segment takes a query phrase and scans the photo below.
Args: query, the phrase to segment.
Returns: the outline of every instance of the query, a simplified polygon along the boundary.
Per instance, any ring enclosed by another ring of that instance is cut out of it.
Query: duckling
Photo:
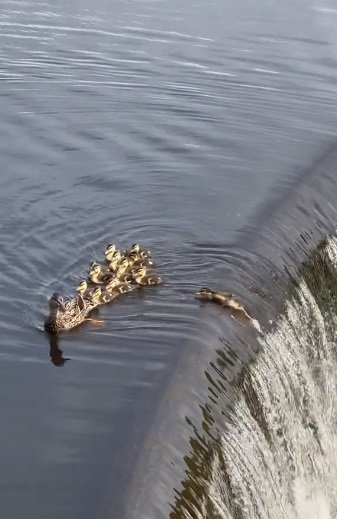
[[[78,292],[83,298],[84,299],[88,301],[95,301],[99,293],[99,289],[101,292],[101,286],[95,286],[93,289],[89,290],[87,282],[83,279],[78,285],[76,288],[76,292]]]
[[[105,251],[105,258],[107,262],[110,262],[113,256],[117,250],[116,245],[114,244],[108,244]]]
[[[100,303],[98,304],[104,304],[112,302],[119,294],[118,292],[114,292],[110,291],[112,292],[105,292],[101,294],[100,299]]]
[[[115,298],[122,294],[124,294],[132,291],[139,287],[135,286],[137,285],[132,285],[125,283],[121,283],[120,286],[115,287],[113,290],[105,290],[105,291],[101,293],[100,300],[100,304],[108,303],[112,302]]]
[[[84,296],[84,295],[88,288],[88,285],[86,280],[81,280],[78,284],[76,288],[76,292]]]
[[[114,277],[106,284],[105,289],[107,292],[111,292],[115,290],[117,288],[122,284],[121,280],[116,277]]]
[[[133,275],[129,269],[129,262],[127,258],[124,258],[118,267],[116,271],[116,278],[120,281],[124,283],[132,283],[133,279]]]
[[[101,275],[101,266],[95,262],[92,262],[89,267],[88,276],[88,280],[96,284],[102,284],[103,282],[100,277]]]
[[[134,279],[133,274],[130,272],[125,272],[124,274],[120,274],[118,277],[120,282],[123,284],[129,284],[133,283]]]
[[[92,309],[100,305],[104,302],[102,299],[103,294],[101,286],[96,286],[90,291],[86,297],[86,301],[90,304]],[[96,323],[102,323],[105,321],[89,318],[85,319],[93,322]]]
[[[128,258],[124,258],[120,263],[118,266],[116,273],[116,275],[125,273],[129,268],[129,262]]]
[[[94,261],[92,264],[91,262],[89,269],[88,278],[92,283],[97,284],[103,284],[109,281],[113,276],[113,275],[109,270],[101,268],[103,267]]]
[[[99,306],[97,305],[101,304],[102,289],[100,286],[97,286],[88,294],[87,299],[95,306]]]
[[[252,316],[248,313],[242,304],[231,293],[217,291],[204,287],[195,294],[199,296],[203,299],[206,299],[212,301],[219,304],[224,307],[232,309],[242,313],[245,317],[251,321],[255,321]]]
[[[116,251],[113,255],[110,262],[109,263],[109,267],[108,267],[110,271],[115,272],[118,266],[124,258],[124,257],[121,251]]]
[[[133,253],[127,256],[127,258],[129,263],[129,267],[134,267],[138,268],[143,267],[147,268],[151,266],[153,266],[154,263],[150,258],[146,257],[142,258],[139,254]]]
[[[133,284],[123,283],[120,286],[116,287],[116,291],[120,294],[124,294],[135,290],[138,289],[138,286]]]
[[[151,251],[146,251],[141,248],[139,244],[136,243],[132,245],[128,253],[128,256],[134,254],[138,255],[141,259],[143,259],[151,257],[152,255]]]
[[[150,286],[161,284],[162,280],[159,276],[151,274],[148,274],[146,268],[137,268],[133,273],[133,277],[134,281],[139,285]]]

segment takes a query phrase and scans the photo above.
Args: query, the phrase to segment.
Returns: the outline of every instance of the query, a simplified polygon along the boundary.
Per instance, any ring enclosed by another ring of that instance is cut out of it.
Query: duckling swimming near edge
[[[240,301],[234,297],[232,293],[216,291],[206,287],[204,287],[195,293],[203,299],[209,300],[221,305],[221,306],[235,310],[242,313],[245,317],[251,321],[256,321],[247,311]]]

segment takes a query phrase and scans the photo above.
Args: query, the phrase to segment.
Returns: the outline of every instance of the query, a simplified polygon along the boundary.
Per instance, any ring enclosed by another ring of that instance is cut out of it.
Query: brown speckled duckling
[[[249,314],[242,304],[232,293],[217,291],[211,289],[206,287],[204,287],[195,294],[199,296],[203,299],[209,300],[214,302],[222,306],[242,313],[245,317],[251,321],[254,321],[253,317]]]

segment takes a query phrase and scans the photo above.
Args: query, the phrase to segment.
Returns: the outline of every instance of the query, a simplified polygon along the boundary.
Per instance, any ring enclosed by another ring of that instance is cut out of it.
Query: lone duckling
[[[251,321],[256,321],[246,310],[240,301],[235,298],[232,293],[216,291],[206,287],[205,287],[196,292],[196,295],[200,296],[203,299],[209,300],[221,305],[221,306],[235,310],[242,313],[245,317]]]
[[[139,285],[146,286],[152,286],[160,284],[163,280],[157,275],[147,273],[147,272],[146,268],[142,267],[137,269],[132,272],[134,281]]]

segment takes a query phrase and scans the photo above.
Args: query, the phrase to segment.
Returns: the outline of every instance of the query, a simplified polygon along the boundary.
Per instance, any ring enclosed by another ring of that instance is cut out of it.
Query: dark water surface
[[[203,372],[202,358],[210,356],[225,326],[217,311],[198,304],[192,294],[201,284],[222,284],[224,289],[235,290],[253,306],[257,299],[252,271],[252,287],[243,283],[247,257],[258,260],[258,253],[247,246],[244,254],[231,246],[247,235],[240,232],[244,227],[250,229],[249,241],[258,232],[256,215],[273,206],[269,201],[285,195],[321,154],[336,143],[337,10],[326,0],[200,2],[174,1],[56,2],[3,1],[0,5],[0,102],[1,128],[0,151],[0,312],[1,334],[0,365],[1,519],[60,518],[68,519],[119,518],[136,484],[127,487],[144,443],[160,449],[160,438],[148,434],[160,399],[174,372],[183,375],[184,363],[195,365],[195,379]],[[125,247],[136,241],[152,249],[165,284],[141,295],[135,293],[99,310],[106,324],[98,329],[87,325],[51,343],[41,328],[50,294],[55,290],[70,293],[92,259],[101,257],[106,243],[113,241]],[[194,391],[172,395],[166,407],[183,419],[195,396]],[[152,498],[164,518],[169,505],[155,492]],[[183,449],[173,462],[182,464]],[[180,436],[179,427],[171,435]]]

